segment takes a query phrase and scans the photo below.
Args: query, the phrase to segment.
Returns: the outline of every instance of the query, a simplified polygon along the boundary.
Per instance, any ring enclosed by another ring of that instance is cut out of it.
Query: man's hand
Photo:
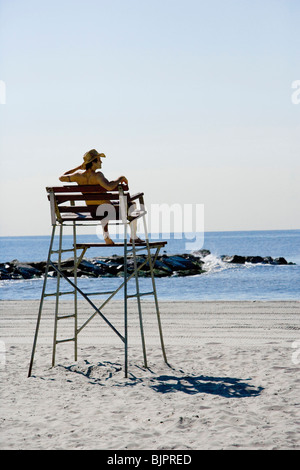
[[[126,177],[125,176],[121,176],[120,178],[119,176],[119,181],[121,184],[124,183],[127,185],[128,185],[128,181]]]

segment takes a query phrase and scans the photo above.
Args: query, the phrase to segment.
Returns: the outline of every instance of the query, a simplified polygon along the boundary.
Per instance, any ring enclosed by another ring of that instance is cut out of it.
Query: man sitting
[[[79,185],[95,185],[99,184],[104,190],[111,191],[116,189],[118,185],[123,183],[128,184],[128,180],[125,176],[121,176],[115,180],[111,181],[108,181],[101,171],[96,171],[102,169],[102,158],[107,157],[102,153],[98,153],[94,148],[84,154],[83,158],[84,162],[82,164],[75,168],[65,172],[59,179],[62,182],[75,182]],[[130,223],[131,235],[130,243],[134,239],[134,243],[145,243],[136,235],[137,225],[136,219]],[[110,237],[108,229],[108,224],[102,225],[105,243],[109,245],[114,245],[113,241]],[[100,199],[95,201],[87,201],[86,205],[94,205],[111,204],[110,201]]]

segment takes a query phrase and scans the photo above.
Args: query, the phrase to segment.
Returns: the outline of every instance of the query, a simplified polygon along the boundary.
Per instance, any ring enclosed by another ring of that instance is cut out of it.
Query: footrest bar
[[[72,318],[76,317],[75,316],[75,314],[68,314],[70,315],[65,315],[57,316],[57,320]]]
[[[44,294],[44,297],[55,296],[68,295],[73,294],[76,292],[74,291],[70,291],[68,292],[64,292],[52,293]]]
[[[132,247],[132,249],[128,249],[127,252],[128,253],[143,251],[145,251],[147,249],[147,245],[145,245],[141,247],[141,246],[139,243],[134,250]],[[131,246],[130,244],[129,246]],[[140,248],[137,248],[138,247]]]
[[[68,338],[70,339],[56,340],[56,344],[67,342],[75,341],[75,338]]]
[[[87,296],[98,295],[102,295],[111,294],[115,292],[116,291],[104,291],[102,292],[88,292],[84,294]]]
[[[52,255],[53,254],[58,253],[56,254],[60,253],[69,252],[74,252],[74,248],[70,249],[66,249],[58,250],[51,250]]]
[[[127,298],[140,297],[148,295],[153,295],[154,293],[154,291],[150,291],[152,292],[141,293],[137,294],[139,293],[128,295],[127,294]]]

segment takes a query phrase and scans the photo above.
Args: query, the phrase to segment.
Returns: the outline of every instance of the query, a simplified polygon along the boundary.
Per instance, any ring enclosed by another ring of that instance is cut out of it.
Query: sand
[[[162,356],[153,304],[148,301],[143,302],[148,369],[144,368],[136,304],[131,302],[129,308],[129,377],[124,379],[122,342],[98,316],[79,335],[78,362],[74,361],[72,343],[58,344],[57,349],[57,362],[55,367],[51,367],[53,327],[53,301],[46,301],[42,319],[32,376],[27,376],[39,301],[1,301],[0,368],[1,386],[0,449],[75,449],[140,450],[255,449],[300,449],[300,302],[160,302],[165,344],[169,365],[165,364]],[[122,302],[115,302],[103,311],[121,332],[123,327]],[[90,306],[84,301],[80,301],[80,323],[90,316]],[[60,337],[68,337],[72,320],[60,320]],[[63,301],[61,312],[71,313],[73,307],[69,301]]]

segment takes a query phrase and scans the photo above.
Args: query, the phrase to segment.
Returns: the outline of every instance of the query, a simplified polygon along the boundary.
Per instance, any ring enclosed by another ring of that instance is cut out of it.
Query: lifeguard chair
[[[124,345],[124,369],[125,377],[128,377],[128,321],[127,302],[129,298],[136,297],[137,302],[144,362],[144,366],[148,368],[143,324],[141,296],[152,295],[156,312],[162,352],[164,360],[167,364],[167,359],[165,350],[153,268],[160,249],[166,245],[166,241],[149,242],[145,215],[144,194],[140,193],[131,196],[127,186],[120,184],[116,190],[107,192],[98,185],[67,185],[55,187],[47,187],[46,189],[50,203],[52,230],[36,326],[29,368],[28,377],[31,376],[43,307],[44,298],[55,296],[55,310],[54,335],[52,353],[52,368],[55,364],[56,348],[59,343],[74,342],[74,360],[77,361],[77,353],[78,335],[95,316],[99,315],[121,340]],[[124,237],[123,242],[115,243],[113,247],[122,249],[124,253],[124,279],[118,288],[112,291],[87,293],[82,291],[77,284],[77,269],[84,255],[89,248],[112,247],[104,243],[77,243],[77,226],[99,225],[104,218],[104,214],[98,215],[97,206],[87,204],[98,199],[105,200],[115,208],[116,218],[108,222],[124,225]],[[124,293],[124,333],[119,332],[103,313],[102,309],[123,287]],[[133,240],[129,244],[127,237],[129,223],[142,217],[145,236],[145,242],[137,244]],[[59,321],[70,318],[74,320],[74,335],[70,338],[57,340],[57,333]],[[90,317],[82,325],[78,325],[78,295],[82,296],[94,310]],[[149,292],[141,292],[139,284],[139,271],[148,263],[153,289]],[[59,315],[59,303],[60,297],[65,294],[73,294],[74,313],[67,315]],[[73,280],[66,275],[62,266],[62,255],[66,252],[73,253],[74,261],[74,275]],[[64,226],[73,226],[73,246],[66,249],[62,248]],[[46,293],[47,280],[50,267],[57,273],[56,292]],[[98,308],[91,297],[98,294],[108,296]],[[127,287],[128,283],[134,276],[136,287],[136,293],[128,295]],[[60,279],[65,279],[73,289],[67,292],[60,291]],[[129,275],[127,267],[128,253],[132,253],[134,264],[133,272]],[[138,265],[136,254],[141,251],[147,251],[144,261]],[[53,249],[54,236],[57,228],[59,229],[58,250]],[[58,257],[57,261],[53,263],[52,254]],[[127,209],[135,204],[134,210],[129,212]],[[152,255],[151,250],[156,250]]]

